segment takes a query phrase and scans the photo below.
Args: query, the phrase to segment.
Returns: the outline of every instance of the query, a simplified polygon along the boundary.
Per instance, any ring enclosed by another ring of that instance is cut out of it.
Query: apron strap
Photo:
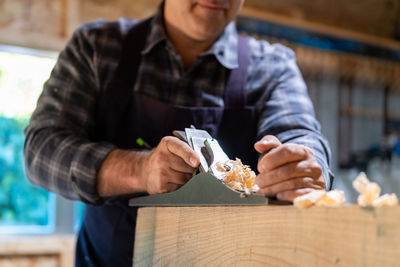
[[[247,40],[245,37],[238,35],[238,59],[239,67],[234,69],[230,73],[230,75],[225,88],[224,99],[225,107],[230,108],[241,108],[246,106],[247,100],[246,88],[248,67],[250,62],[250,53]]]
[[[153,17],[143,20],[139,21],[129,32],[124,43],[122,53],[119,64],[116,74],[116,78],[122,81],[127,85],[124,87],[130,90],[133,89],[134,84],[136,80],[136,76],[140,65],[142,55],[140,54],[143,49],[150,29],[150,23]]]
[[[109,83],[104,87],[104,91],[100,93],[99,100],[97,104],[97,112],[96,116],[98,131],[96,132],[104,133],[101,139],[107,139],[108,136],[112,136],[114,131],[123,130],[121,129],[113,129],[114,121],[121,119],[121,115],[126,113],[126,108],[130,105],[133,88],[142,57],[141,52],[143,50],[148,34],[152,17],[140,21],[130,29],[125,38],[119,60],[118,66],[115,73]]]
[[[145,45],[152,17],[139,21],[127,34],[120,57],[118,66],[113,78],[109,84],[104,88],[104,92],[101,93],[97,107],[97,118],[98,132],[102,133],[101,140],[108,140],[108,137],[113,135],[115,131],[121,131],[124,129],[114,129],[113,125],[120,125],[117,120],[123,121],[124,117],[128,112],[128,108],[132,102],[133,90],[142,56],[141,52]],[[247,39],[238,35],[238,59],[239,67],[231,71],[225,88],[224,97],[225,108],[245,108],[247,101],[247,96],[245,91],[247,79],[247,71],[250,59]]]

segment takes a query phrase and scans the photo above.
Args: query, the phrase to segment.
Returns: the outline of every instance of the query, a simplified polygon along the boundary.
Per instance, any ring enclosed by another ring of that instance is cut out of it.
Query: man
[[[122,19],[112,23],[101,21],[81,26],[60,56],[39,100],[38,105],[26,130],[25,158],[28,177],[33,183],[71,199],[77,199],[88,203],[78,241],[76,263],[83,266],[123,266],[132,264],[136,209],[129,208],[123,195],[142,194],[158,194],[176,190],[188,181],[199,164],[199,157],[187,144],[170,135],[172,130],[184,128],[191,124],[208,131],[221,142],[230,157],[238,157],[258,170],[256,181],[260,188],[258,194],[291,201],[297,196],[315,189],[329,188],[331,184],[328,165],[329,149],[321,135],[306,88],[295,62],[294,52],[280,45],[273,45],[250,38],[239,38],[232,21],[245,0],[164,0],[153,18],[138,22]],[[155,148],[149,151],[136,145],[136,138],[142,138]],[[257,165],[258,153],[263,154]]]

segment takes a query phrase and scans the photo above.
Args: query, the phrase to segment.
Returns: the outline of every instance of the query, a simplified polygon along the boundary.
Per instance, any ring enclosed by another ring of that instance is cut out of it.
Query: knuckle
[[[315,162],[311,164],[310,168],[312,173],[319,177],[322,173],[322,167],[316,162]]]
[[[315,180],[309,177],[305,177],[303,180],[303,184],[307,186],[307,187],[311,187],[313,186],[315,181],[313,181]]]
[[[294,173],[302,173],[306,172],[307,173],[311,172],[311,168],[310,170],[308,163],[305,161],[299,161],[301,162],[297,162],[294,168]]]
[[[324,189],[326,188],[326,184],[324,179],[321,175],[319,179],[318,178],[316,184]]]
[[[300,146],[303,148],[304,152],[305,155],[310,156],[314,156],[314,154],[312,150],[310,148],[303,145]]]
[[[164,137],[160,140],[160,144],[161,144],[165,145],[168,141],[168,137],[166,137],[168,136]]]
[[[174,138],[171,136],[165,136],[161,139],[165,141],[163,142],[167,142],[172,140]]]
[[[312,151],[308,148],[302,145],[299,145],[299,154],[305,158],[307,158],[311,156],[312,156]]]
[[[301,187],[302,183],[302,180],[300,179],[292,179],[288,181],[287,180],[288,189],[292,189],[290,190],[295,189]]]
[[[303,186],[303,180],[301,179],[293,179],[293,185],[292,183],[293,187],[291,188],[295,189],[300,188]]]
[[[286,177],[287,176],[287,172],[285,167],[280,167],[282,168],[277,169],[276,174],[276,178],[282,179]]]
[[[304,157],[307,155],[305,150],[303,146],[301,145],[296,144],[292,143],[288,143],[288,144],[283,145],[284,149],[284,156],[290,157],[299,155],[303,157]]]
[[[161,145],[166,146],[174,140],[174,137],[169,136],[165,136],[161,139],[160,144]]]
[[[282,145],[282,152],[284,157],[288,157],[294,154],[294,150],[292,145],[287,144],[283,144],[285,145]]]
[[[301,156],[303,158],[307,158],[309,155],[309,151],[310,153],[309,149],[305,146],[300,144],[292,144],[292,148],[293,154],[295,154]]]

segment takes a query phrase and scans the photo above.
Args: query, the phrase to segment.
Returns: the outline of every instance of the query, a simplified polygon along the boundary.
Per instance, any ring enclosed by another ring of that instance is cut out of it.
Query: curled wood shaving
[[[247,194],[255,193],[259,188],[255,182],[256,174],[251,170],[250,166],[243,164],[240,159],[236,158],[236,160],[229,160],[225,162],[217,162],[215,169],[219,172],[219,176],[223,182],[231,188],[235,190],[243,192]]]
[[[369,206],[379,207],[382,206],[393,206],[398,204],[398,197],[394,194],[385,194],[380,197],[381,189],[378,184],[374,182],[370,182],[368,178],[365,173],[361,172],[355,179],[353,182],[353,186],[360,194],[358,197],[357,201],[359,205],[364,207]]]

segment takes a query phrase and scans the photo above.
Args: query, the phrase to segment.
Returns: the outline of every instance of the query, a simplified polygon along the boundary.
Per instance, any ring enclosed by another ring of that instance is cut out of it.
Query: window
[[[6,234],[23,233],[51,233],[55,231],[57,225],[56,220],[57,216],[56,210],[60,205],[56,200],[56,195],[31,185],[25,176],[23,165],[23,150],[24,136],[23,132],[36,105],[37,98],[41,92],[44,83],[48,78],[56,60],[56,54],[26,49],[4,46],[0,46],[0,233]]]

